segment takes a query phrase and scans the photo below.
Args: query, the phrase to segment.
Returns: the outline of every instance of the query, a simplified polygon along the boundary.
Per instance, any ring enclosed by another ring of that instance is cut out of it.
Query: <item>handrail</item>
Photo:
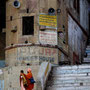
[[[63,49],[63,48],[58,46],[58,49],[67,57],[68,57],[68,53],[64,50]]]

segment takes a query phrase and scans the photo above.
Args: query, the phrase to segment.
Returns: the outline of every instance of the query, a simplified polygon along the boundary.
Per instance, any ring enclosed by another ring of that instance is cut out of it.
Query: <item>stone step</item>
[[[87,48],[90,48],[90,45],[88,45]]]
[[[88,56],[90,56],[90,53],[87,53]]]
[[[63,83],[65,82],[60,82],[54,83],[50,82],[50,85],[48,82],[47,87],[52,86],[58,87],[56,86],[63,87],[67,87],[65,86],[70,87],[71,86],[75,87],[76,85],[76,87],[81,85],[85,86],[89,85],[90,87],[90,82],[85,82],[87,83],[81,82],[76,82],[72,83],[74,82],[68,83],[70,82]]]
[[[51,69],[56,70],[63,70],[66,69],[64,70],[71,69],[69,70],[74,69],[81,69],[90,68],[90,63],[89,65],[85,64],[81,65],[76,65],[70,66],[66,65],[68,66],[62,66],[54,67]]]
[[[87,50],[84,52],[89,53],[90,53],[90,50]]]
[[[86,76],[82,77],[54,77],[50,80],[54,80],[58,81],[63,80],[61,81],[70,80],[90,80],[90,76]]]
[[[61,86],[65,85],[69,85],[72,84],[70,85],[75,84],[73,85],[77,84],[79,85],[79,84],[83,83],[83,85],[90,85],[90,81],[86,80],[85,81],[83,80],[64,80],[66,81],[60,80],[62,81],[49,81],[47,82],[47,86],[58,85],[63,85]]]
[[[86,57],[86,58],[83,59],[85,60],[90,60],[90,58]]]
[[[48,87],[44,90],[90,90],[90,86],[85,86],[73,87],[57,87],[51,86],[53,87]]]
[[[88,77],[84,78],[86,77],[79,78],[81,77],[77,78],[76,77],[70,78],[72,77],[68,78],[70,77],[66,78],[54,78],[50,81],[53,81],[55,83],[59,82],[64,83],[68,83],[73,82],[74,83],[79,82],[83,82],[84,80],[85,83],[88,82],[90,83],[90,78]]]
[[[90,60],[83,60],[83,63],[85,63],[89,64],[90,62]]]
[[[76,83],[51,83],[46,86],[48,87],[52,86],[57,87],[78,87],[82,85],[85,86],[89,86],[90,84],[90,82],[85,82],[87,83],[82,82],[78,82]]]
[[[84,83],[89,82],[90,84],[90,76],[86,76],[82,77],[53,77],[49,78],[48,82],[59,83],[71,83],[82,82],[86,82]]]
[[[89,57],[85,57],[87,58],[84,58],[83,62],[90,62],[90,58]]]
[[[90,48],[86,48],[86,50],[90,50]]]
[[[65,66],[59,66],[53,67],[48,80],[47,83],[47,85],[45,86],[47,86],[45,90],[90,90],[90,64],[86,65],[88,64],[82,64],[84,65],[80,65],[68,66],[69,65]]]
[[[66,83],[78,83],[79,81],[79,83],[84,81],[85,83],[89,82],[90,84],[90,77],[89,79],[90,75],[89,76],[85,75],[86,76],[80,76],[82,77],[79,76],[75,77],[67,76],[69,77],[64,76],[66,77],[62,76],[58,77],[55,76],[51,76],[51,79],[50,77],[48,82],[58,83],[63,83],[61,82]],[[88,82],[88,80],[89,80],[89,81]],[[55,82],[53,82],[53,81],[54,81]]]
[[[56,75],[61,74],[59,75],[66,74],[64,75],[69,74],[85,74],[90,73],[90,69],[79,69],[75,70],[71,69],[72,70],[53,70],[51,73],[51,74]]]
[[[51,76],[52,78],[55,77],[59,78],[60,76],[60,78],[65,77],[84,77],[89,76],[90,78],[90,73],[86,73],[82,74],[66,74],[60,75],[62,74],[58,75],[57,74],[55,75],[52,74]]]

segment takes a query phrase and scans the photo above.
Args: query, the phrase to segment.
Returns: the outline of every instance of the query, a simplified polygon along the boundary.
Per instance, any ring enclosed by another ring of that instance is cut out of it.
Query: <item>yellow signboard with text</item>
[[[52,27],[56,28],[57,26],[57,16],[53,15],[49,15],[41,14],[39,16],[39,25],[45,26]]]

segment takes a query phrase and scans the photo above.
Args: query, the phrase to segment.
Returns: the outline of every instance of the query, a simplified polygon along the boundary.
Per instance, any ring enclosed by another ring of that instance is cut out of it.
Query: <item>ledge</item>
[[[33,46],[38,46],[51,48],[55,48],[60,50],[64,55],[68,57],[68,53],[64,50],[62,49],[64,48],[62,48],[57,45],[54,46],[50,45],[46,44],[48,45],[36,44],[31,43],[27,44],[15,44],[11,46],[8,46],[4,49],[7,50],[15,48],[20,47]]]
[[[57,48],[57,45],[53,46],[54,45],[50,45],[46,44],[48,45],[36,44],[30,43],[28,44],[16,44],[9,46],[8,46],[4,49],[7,50],[14,48],[20,47],[33,46],[38,46],[51,48]]]

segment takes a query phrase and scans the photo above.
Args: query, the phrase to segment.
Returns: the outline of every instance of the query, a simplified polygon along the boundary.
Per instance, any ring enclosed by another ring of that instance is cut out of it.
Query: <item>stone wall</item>
[[[84,29],[80,27],[82,26],[78,24],[71,15],[68,14],[68,39],[69,49],[69,53],[70,59],[73,61],[70,61],[74,64],[75,64],[79,63],[77,64],[81,63],[83,58],[86,45],[87,40],[87,36],[83,31],[82,29]]]
[[[50,47],[46,48],[48,47],[34,46],[28,46],[28,43],[27,46],[23,46],[14,48],[11,49],[6,51],[6,65],[12,66],[23,65],[28,65],[26,64],[34,65],[38,65],[45,61],[55,64],[58,64],[58,49],[56,48],[48,48]]]
[[[21,6],[20,5],[20,9],[19,7],[18,9],[13,6],[13,4],[14,0],[8,0],[6,4],[6,8],[7,6],[6,11],[6,47],[9,46],[20,43],[25,43],[26,39],[28,42],[29,43],[37,43],[38,39],[37,41],[38,37],[38,30],[39,30],[37,25],[38,15],[37,17],[38,11],[37,7],[38,3],[37,0],[21,0],[19,1]],[[34,37],[33,35],[25,36],[27,35],[22,35],[22,17],[23,17],[26,16],[34,16]],[[16,30],[14,33],[13,31],[15,28],[16,26]],[[27,13],[27,9],[29,9],[29,13]]]
[[[54,58],[51,56],[55,50],[55,54],[59,55],[58,54],[58,48],[56,51],[56,49],[54,50],[54,48],[50,48],[52,50],[49,50],[49,47],[47,44],[43,44],[44,47],[48,50],[44,49],[44,55],[39,56],[40,52],[38,51],[42,50],[43,53],[42,47],[43,48],[40,42],[39,33],[40,35],[39,29],[40,31],[39,19],[39,15],[42,13],[48,14],[48,9],[52,7],[53,8],[55,9],[55,16],[57,13],[56,14],[57,5],[56,7],[57,2],[55,0],[51,1],[53,0],[40,1],[42,0],[37,1],[39,0],[19,0],[20,4],[20,7],[19,8],[15,8],[13,5],[14,0],[8,0],[6,3],[7,10],[5,11],[7,11],[6,18],[6,52],[5,50],[6,58],[6,64],[9,65],[16,65],[20,63],[17,60],[17,58],[21,60],[24,64],[24,59],[29,59],[26,61],[31,61],[28,63],[36,63],[37,61],[37,64],[42,62],[43,61],[48,61],[57,63],[58,59],[56,55],[53,55],[56,57]],[[23,27],[21,26],[23,26],[22,22],[23,20],[21,19],[25,16],[34,16],[34,34],[32,35],[23,35],[22,32]],[[28,50],[28,48],[30,48],[30,47],[33,49],[26,55],[27,54],[23,53],[26,58],[23,59],[23,57],[21,58],[17,56],[21,54],[18,51],[19,48],[17,47],[21,47],[21,49],[26,50],[24,49],[23,48],[23,46],[27,46],[27,50],[27,51],[24,52],[27,52]],[[45,28],[45,30],[49,30],[49,32],[55,31],[57,31],[53,29],[55,28]],[[41,45],[41,50],[40,48],[38,49],[37,47],[33,48],[32,47],[32,46],[39,46],[37,45],[38,43],[40,47]],[[53,41],[56,40],[56,44],[57,42],[57,34]],[[46,41],[43,42],[48,42],[47,36],[46,38],[45,36]],[[45,12],[43,10],[45,7],[47,12]],[[35,55],[30,53],[33,53],[31,52],[36,53]],[[27,9],[29,10],[27,14]],[[27,56],[29,54],[30,54],[28,58]],[[48,5],[43,5],[43,4],[47,4]],[[47,54],[48,53],[47,57],[45,54]],[[40,58],[40,62],[38,61]],[[52,47],[52,44],[50,44],[51,46]],[[56,34],[58,33],[56,32],[55,32]],[[52,5],[51,3],[52,1]],[[14,31],[15,30],[17,31]],[[26,42],[28,43],[25,43]],[[47,46],[44,46],[45,45]],[[32,58],[34,59],[31,59]]]
[[[4,90],[20,90],[20,84],[19,80],[20,70],[24,70],[25,74],[27,73],[27,69],[30,68],[32,69],[32,73],[35,80],[36,81],[35,86],[33,90],[36,90],[37,76],[39,68],[39,66],[20,66],[14,67],[15,66],[11,67],[8,67],[4,68],[4,72],[3,70],[4,74]]]
[[[81,10],[80,15],[80,23],[84,29],[88,32],[89,32],[89,5],[87,1],[88,0],[80,0],[80,12]]]

